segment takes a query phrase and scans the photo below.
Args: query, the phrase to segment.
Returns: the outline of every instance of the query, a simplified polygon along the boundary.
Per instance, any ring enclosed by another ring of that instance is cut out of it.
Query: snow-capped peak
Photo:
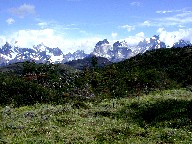
[[[50,48],[46,46],[42,43],[31,48],[21,48],[14,45],[12,45],[7,42],[0,49],[0,65],[2,65],[10,63],[19,62],[29,60],[34,60],[41,63],[45,62],[48,60],[53,63],[62,63],[73,60],[82,59],[88,56],[89,55],[93,55],[106,58],[111,61],[113,62],[117,62],[131,57],[139,53],[143,53],[149,50],[162,48],[166,48],[169,46],[166,46],[164,42],[160,41],[159,36],[154,35],[153,37],[144,39],[144,40],[139,42],[138,45],[134,46],[130,46],[126,41],[118,41],[112,44],[111,45],[107,39],[105,39],[96,43],[95,48],[94,48],[92,53],[90,54],[86,54],[83,50],[79,50],[73,53],[69,53],[65,55],[63,54],[62,50],[57,47],[58,48]],[[192,46],[192,44],[188,41],[183,40],[179,40],[178,42],[173,44],[173,47],[178,48],[176,47]]]
[[[47,47],[42,43],[40,45],[39,43],[36,47],[34,44],[33,48],[38,51],[43,52],[41,51],[46,51]]]
[[[180,40],[177,42],[173,44],[173,47],[177,48],[178,47],[184,47],[190,45],[188,46],[192,46],[192,45],[189,41],[185,41],[181,39],[182,40]]]

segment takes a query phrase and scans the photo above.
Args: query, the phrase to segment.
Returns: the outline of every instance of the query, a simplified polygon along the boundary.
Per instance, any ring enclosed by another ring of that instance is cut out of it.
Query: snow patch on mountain
[[[153,37],[144,39],[134,46],[125,41],[118,41],[112,44],[111,45],[107,39],[105,39],[96,43],[95,47],[91,53],[90,54],[86,54],[83,50],[77,50],[76,52],[72,53],[64,54],[61,49],[57,47],[55,48],[51,48],[46,46],[42,43],[31,48],[22,48],[15,45],[10,45],[7,41],[0,49],[0,65],[5,65],[11,63],[20,62],[28,60],[33,60],[37,62],[42,63],[49,61],[52,63],[63,63],[74,60],[82,59],[90,55],[94,55],[98,57],[103,57],[113,62],[118,62],[136,55],[153,49],[166,48],[173,47],[178,48],[176,47],[192,46],[192,44],[188,41],[182,40],[182,39],[175,43],[171,46],[167,46],[165,43],[160,40],[159,36],[155,35]]]

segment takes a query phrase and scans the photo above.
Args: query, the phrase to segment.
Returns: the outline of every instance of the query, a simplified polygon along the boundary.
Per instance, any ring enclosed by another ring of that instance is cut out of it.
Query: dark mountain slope
[[[25,73],[24,70],[24,69],[28,67],[30,64],[30,68],[33,64],[35,69],[36,66],[36,69],[41,68],[39,67],[47,65],[45,64],[40,63],[40,64],[27,61],[25,62],[20,62],[11,64],[1,67],[0,68],[0,73],[11,73],[17,75],[21,75]],[[69,73],[73,73],[77,71],[79,71],[74,68],[74,67],[64,64],[55,64],[53,65],[57,66],[58,71],[65,71]],[[35,71],[34,69],[33,71],[31,67],[31,71],[30,73],[36,72]],[[46,64],[49,65],[51,64]],[[28,66],[26,65],[28,64]]]
[[[93,64],[92,64],[94,56],[91,56],[87,57],[83,59],[74,60],[64,63],[67,65],[69,65],[77,69],[84,70],[82,69],[88,68],[92,68],[93,66]],[[104,67],[108,65],[112,64],[112,62],[110,62],[107,58],[99,57],[95,57],[97,62],[96,63],[96,67]]]
[[[149,51],[141,55],[138,55],[128,60],[126,60],[117,64],[118,69],[122,69],[120,70],[125,72],[129,72],[136,68],[141,70],[142,71],[153,69],[164,72],[172,79],[180,83],[185,84],[185,83],[192,84],[191,78],[190,74],[192,74],[192,47],[186,47],[182,48],[161,49]]]

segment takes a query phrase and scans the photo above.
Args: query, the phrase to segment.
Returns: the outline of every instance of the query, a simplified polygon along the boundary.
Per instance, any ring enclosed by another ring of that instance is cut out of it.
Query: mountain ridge
[[[103,57],[108,59],[109,61],[114,62],[118,62],[123,60],[128,59],[140,53],[143,53],[149,50],[163,48],[168,48],[164,42],[160,41],[159,36],[155,35],[153,37],[144,39],[144,40],[139,42],[138,44],[134,46],[130,46],[126,41],[117,41],[111,45],[107,39],[97,42],[93,50],[90,54],[85,53],[83,50],[77,50],[76,52],[72,53],[64,54],[62,50],[61,49],[57,47],[55,48],[51,48],[46,46],[42,43],[38,45],[31,48],[22,48],[14,46],[11,46],[8,42],[0,48],[0,64],[1,66],[17,62],[21,62],[29,60],[32,60],[39,63],[44,63],[48,61],[52,63],[65,63],[74,60],[83,59],[91,55],[94,55],[98,57]],[[191,46],[192,44],[188,41],[182,40],[182,39],[175,43],[174,43],[172,47],[178,48],[177,47]]]

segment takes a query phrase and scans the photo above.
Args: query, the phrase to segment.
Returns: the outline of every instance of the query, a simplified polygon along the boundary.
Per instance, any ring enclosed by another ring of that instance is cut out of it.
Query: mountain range
[[[31,48],[23,48],[12,46],[8,43],[8,42],[0,48],[0,65],[2,66],[13,63],[18,62],[22,62],[27,60],[31,60],[40,63],[44,63],[48,61],[48,60],[53,63],[65,63],[74,60],[83,59],[90,56],[94,55],[98,57],[102,57],[107,59],[112,62],[118,62],[129,58],[141,53],[154,49],[165,48],[169,47],[164,42],[160,41],[159,36],[155,35],[153,37],[145,39],[134,46],[130,46],[126,41],[118,41],[114,43],[112,46],[106,38],[105,40],[97,42],[94,49],[93,47],[93,52],[89,53],[91,54],[87,54],[82,50],[77,50],[76,52],[72,53],[64,54],[60,48],[50,48],[44,45],[43,43],[38,45]],[[192,45],[189,41],[179,40],[178,42],[174,43],[172,47],[176,47],[175,48],[179,47],[190,46]]]

